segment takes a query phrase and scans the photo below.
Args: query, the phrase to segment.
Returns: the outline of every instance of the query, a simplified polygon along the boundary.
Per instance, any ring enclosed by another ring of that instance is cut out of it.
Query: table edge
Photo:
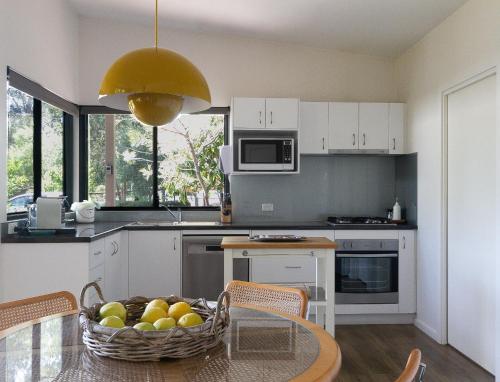
[[[234,304],[230,306],[260,311],[276,315],[298,323],[312,332],[316,337],[320,346],[320,350],[318,356],[311,366],[302,373],[289,381],[293,382],[329,382],[335,379],[338,375],[340,370],[342,358],[340,348],[338,344],[332,336],[321,327],[301,317],[266,308],[254,306],[250,304]]]

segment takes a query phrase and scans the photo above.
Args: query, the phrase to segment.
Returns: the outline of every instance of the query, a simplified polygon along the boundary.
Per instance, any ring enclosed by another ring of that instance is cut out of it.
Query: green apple
[[[176,326],[176,322],[174,318],[169,317],[167,318],[161,318],[154,322],[154,324],[153,324],[157,330],[167,330],[172,328]]]
[[[167,317],[167,313],[161,308],[157,307],[152,307],[150,308],[145,310],[140,320],[142,322],[148,322],[152,324],[161,318],[165,318]]]
[[[152,331],[156,330],[155,326],[152,324],[148,322],[140,322],[133,326],[133,328],[138,330],[145,331]]]
[[[100,308],[99,313],[101,319],[105,318],[109,316],[115,316],[119,317],[122,321],[126,322],[127,313],[126,309],[123,304],[122,304],[118,302],[110,302],[105,304]]]
[[[103,318],[99,323],[100,325],[113,328],[123,328],[125,325],[123,321],[119,317],[115,316],[110,316]]]

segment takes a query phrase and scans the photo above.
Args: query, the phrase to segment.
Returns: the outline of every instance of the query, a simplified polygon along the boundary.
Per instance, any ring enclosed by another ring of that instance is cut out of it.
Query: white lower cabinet
[[[416,260],[415,231],[409,230],[399,231],[399,249],[398,276],[399,282],[398,286],[399,292],[399,298],[398,313],[416,313]]]
[[[144,231],[128,231],[129,255],[129,296],[145,296],[149,297],[166,296],[173,294],[179,296],[181,289],[181,231]]]
[[[308,256],[287,256],[285,255],[281,257],[263,258],[252,258],[250,268],[250,281],[261,283],[282,284],[311,284],[315,282],[316,278],[316,258]],[[291,235],[315,237],[326,237],[333,240],[333,231],[329,230],[252,230],[251,235],[273,234],[280,235]]]
[[[128,232],[126,231],[116,233],[105,238],[105,280],[104,297],[108,300],[120,300],[128,298]]]

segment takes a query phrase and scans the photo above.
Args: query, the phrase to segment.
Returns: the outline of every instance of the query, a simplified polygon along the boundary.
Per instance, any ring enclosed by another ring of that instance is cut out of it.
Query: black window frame
[[[41,85],[30,79],[20,74],[8,66],[7,69],[7,84],[27,94],[33,98],[33,202],[35,202],[42,192],[42,101],[63,111],[63,166],[62,170],[63,186],[63,193],[67,198],[68,203],[71,204],[74,199],[73,190],[74,186],[73,167],[74,162],[73,149],[73,118],[79,115],[79,109],[77,105],[67,100],[48,90]],[[27,211],[19,212],[7,213],[7,220],[14,220],[27,217]]]
[[[79,107],[80,112],[79,123],[79,199],[84,200],[88,199],[88,116],[92,114],[130,114],[130,112],[111,108],[103,106],[89,105],[83,105]],[[99,209],[103,211],[139,211],[144,210],[148,211],[155,210],[164,210],[164,207],[160,207],[158,192],[158,128],[153,125],[153,164],[152,168],[153,172],[153,206],[104,206]],[[217,114],[224,115],[224,145],[229,145],[229,125],[230,107],[212,107],[203,111],[192,114]],[[201,206],[176,206],[172,209],[180,209],[184,211],[218,211],[221,207]],[[229,177],[224,174],[224,193],[230,193],[230,188]]]

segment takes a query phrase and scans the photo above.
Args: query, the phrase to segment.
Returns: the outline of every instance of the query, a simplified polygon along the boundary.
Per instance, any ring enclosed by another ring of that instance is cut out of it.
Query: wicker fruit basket
[[[132,326],[138,322],[147,305],[152,299],[144,297],[135,297],[120,301],[127,309],[126,327],[119,329],[101,326],[98,322],[100,307],[106,303],[98,283],[93,282],[86,285],[82,290],[80,297],[80,311],[79,320],[83,333],[83,342],[92,353],[101,356],[130,361],[157,361],[163,358],[186,358],[200,354],[216,346],[222,341],[225,331],[229,324],[229,296],[228,292],[222,292],[218,298],[216,308],[210,308],[205,299],[185,299],[174,296],[162,297],[170,305],[180,301],[184,301],[191,305],[192,310],[200,315],[205,322],[201,325],[185,328],[177,326],[169,330],[147,331],[136,330]],[[86,291],[92,287],[96,289],[100,302],[88,308],[84,304]]]

